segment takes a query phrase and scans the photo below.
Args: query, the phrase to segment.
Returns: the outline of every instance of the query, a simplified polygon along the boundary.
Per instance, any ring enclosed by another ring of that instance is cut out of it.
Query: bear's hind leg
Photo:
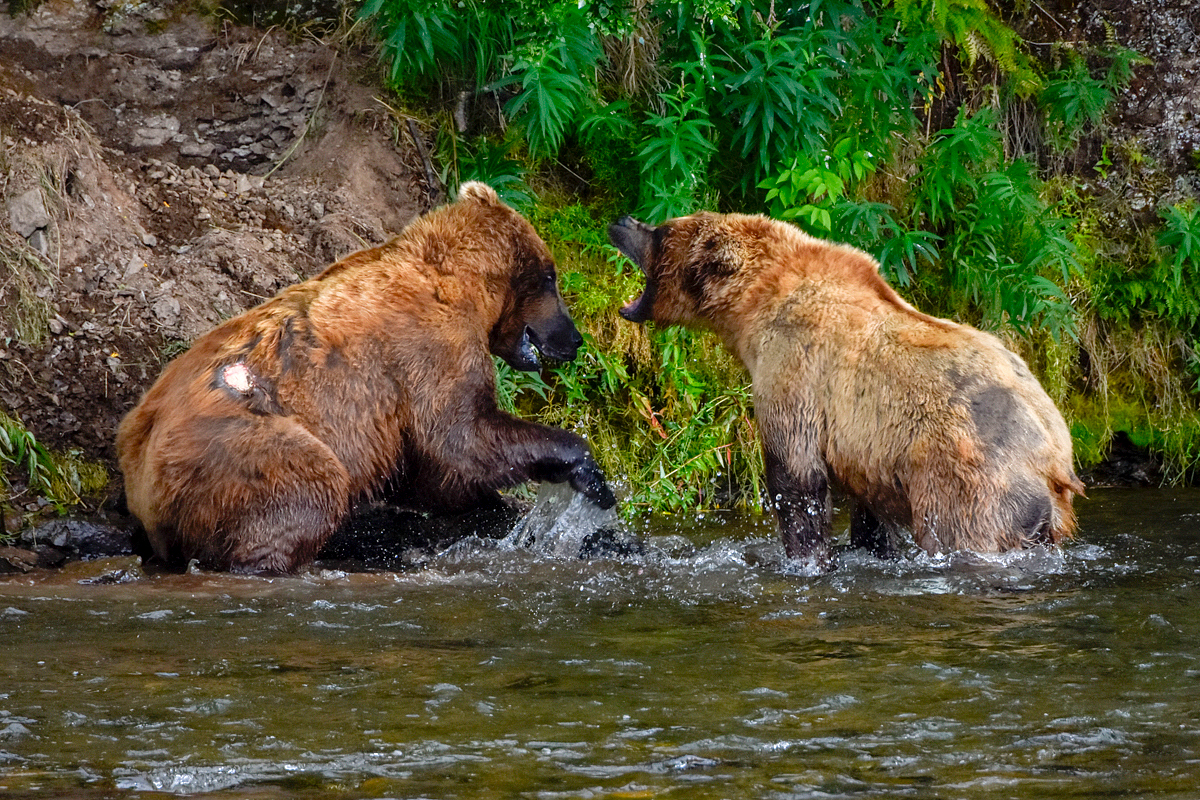
[[[272,497],[260,508],[246,511],[237,521],[238,530],[229,537],[231,548],[228,558],[230,572],[270,575],[290,574],[315,559],[321,547],[340,523],[343,513],[330,502],[333,498],[320,501],[301,493],[290,497]],[[322,494],[318,489],[313,495]]]
[[[290,573],[313,558],[349,510],[350,480],[347,471],[330,448],[293,419],[275,416],[196,417],[173,437],[174,451],[200,456],[174,459],[163,465],[162,479],[179,488],[173,495],[162,526],[165,540],[155,545],[164,558],[176,553],[185,561],[197,558],[203,567],[247,573]]]
[[[883,523],[860,501],[855,501],[851,512],[850,533],[850,544],[852,548],[866,549],[879,559],[896,559],[898,552],[891,527]]]

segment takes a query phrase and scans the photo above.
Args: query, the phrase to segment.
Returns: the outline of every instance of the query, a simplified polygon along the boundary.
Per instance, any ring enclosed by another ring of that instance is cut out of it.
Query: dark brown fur
[[[1021,359],[990,334],[921,313],[908,304],[879,276],[877,262],[857,249],[816,240],[790,225],[758,216],[700,213],[653,228],[627,217],[610,227],[610,239],[646,272],[646,291],[620,311],[629,321],[700,326],[715,330],[750,371],[768,481],[788,554],[824,568],[830,560],[829,486],[841,488],[855,499],[851,543],[889,553],[895,528],[908,528],[924,550],[998,552],[1042,542],[1059,542],[1074,532],[1072,496],[1085,490],[1072,468],[1071,440],[1061,415]]]
[[[320,274],[212,330],[170,364],[120,426],[116,443],[130,510],[142,521],[157,556],[177,566],[198,558],[205,567],[252,572],[289,573],[313,558],[356,501],[388,485],[415,507],[460,510],[486,501],[496,490],[527,480],[568,481],[603,505],[614,500],[584,441],[572,433],[519,420],[496,409],[492,352],[519,369],[537,369],[539,352],[562,361],[573,358],[581,340],[558,295],[552,258],[532,227],[482,183],[463,186],[459,200],[418,219],[388,244],[349,255]]]

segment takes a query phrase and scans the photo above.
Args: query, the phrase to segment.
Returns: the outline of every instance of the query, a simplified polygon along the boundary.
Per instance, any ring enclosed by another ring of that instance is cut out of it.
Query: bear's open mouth
[[[644,292],[620,308],[618,312],[622,318],[632,322],[640,322],[645,321],[648,317],[643,308],[645,304],[645,292]]]
[[[639,267],[646,281],[646,285],[642,293],[624,305],[619,311],[620,316],[629,321],[637,323],[644,322],[651,318],[656,285],[650,278],[646,263],[653,259],[655,246],[654,229],[629,216],[625,216],[609,226],[609,238],[611,243],[624,255]]]
[[[536,335],[531,327],[525,326],[513,357],[509,362],[514,368],[525,371],[535,371],[541,369],[541,361],[539,357],[540,347],[538,347]]]
[[[646,283],[642,292],[619,309],[618,314],[629,322],[642,323],[651,319],[656,291],[656,286],[643,266],[631,257],[642,272]]]

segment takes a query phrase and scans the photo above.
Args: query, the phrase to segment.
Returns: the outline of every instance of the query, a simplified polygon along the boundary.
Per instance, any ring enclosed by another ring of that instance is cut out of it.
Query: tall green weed
[[[629,5],[608,0],[420,0],[366,0],[362,14],[375,25],[397,89],[445,98],[473,91],[504,112],[498,131],[440,148],[449,184],[472,177],[489,181],[530,217],[556,252],[565,293],[588,339],[581,357],[539,379],[501,373],[505,402],[527,413],[579,422],[591,429],[608,467],[628,477],[635,502],[665,507],[702,496],[717,471],[751,487],[759,470],[745,454],[725,470],[718,441],[751,417],[742,373],[709,337],[646,331],[614,320],[617,306],[637,292],[640,279],[606,248],[604,227],[623,212],[654,222],[698,210],[768,212],[821,237],[851,243],[877,256],[883,274],[927,310],[1012,333],[1030,349],[1047,340],[1061,353],[1095,349],[1095,329],[1152,323],[1186,344],[1172,369],[1200,371],[1193,338],[1199,310],[1195,206],[1164,209],[1159,231],[1136,228],[1123,255],[1095,243],[1114,229],[1097,212],[1096,187],[1060,192],[1072,168],[1103,181],[1132,162],[1104,138],[1106,111],[1144,60],[1109,37],[1099,45],[1059,44],[1034,56],[1006,20],[1022,17],[1025,7],[1001,11],[986,0],[830,0],[790,5],[764,0],[657,0]],[[1066,356],[1043,364],[1054,386],[1081,385],[1083,368]],[[548,173],[563,168],[584,191],[587,206],[563,200]],[[1156,376],[1144,397],[1169,391]],[[1143,369],[1111,361],[1110,370]]]

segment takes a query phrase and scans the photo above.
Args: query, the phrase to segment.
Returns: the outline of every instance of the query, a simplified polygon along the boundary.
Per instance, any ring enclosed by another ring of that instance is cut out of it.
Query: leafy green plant
[[[1084,58],[1072,53],[1065,67],[1051,74],[1040,91],[1039,100],[1047,114],[1050,140],[1061,150],[1077,143],[1086,126],[1099,124],[1105,111],[1113,99],[1113,92],[1105,81],[1091,77]]]
[[[494,21],[493,15],[483,14],[475,2],[465,3],[461,10],[447,0],[422,3],[398,3],[385,0],[367,0],[362,7],[361,16],[374,19],[382,37],[383,52],[390,63],[390,74],[393,84],[399,85],[407,82],[436,80],[443,73],[460,70],[471,52],[488,53],[481,46],[486,40],[484,27]],[[486,56],[474,63],[476,71],[485,74],[489,71],[489,60]],[[475,48],[469,46],[474,42],[480,43]],[[503,41],[508,37],[498,37]]]
[[[1173,287],[1177,292],[1183,288],[1185,274],[1189,284],[1194,286],[1200,278],[1200,205],[1192,202],[1167,207],[1160,214],[1166,225],[1157,238],[1158,244],[1168,251]]]
[[[837,222],[832,234],[834,239],[855,243],[875,256],[880,264],[880,272],[888,280],[903,288],[912,284],[920,264],[933,265],[938,264],[940,238],[926,230],[906,228],[896,220],[894,208],[888,204],[868,201],[845,201],[834,207],[833,217]]]
[[[44,497],[59,507],[79,501],[80,478],[77,470],[66,468],[17,420],[0,411],[0,472],[6,489],[11,493],[27,494],[32,497]]]
[[[664,92],[660,96],[665,112],[649,119],[647,124],[655,131],[646,141],[639,154],[643,179],[643,196],[639,211],[645,218],[658,220],[681,215],[694,210],[705,183],[709,162],[716,149],[710,137],[712,125],[698,96],[686,84],[677,92]]]
[[[837,62],[830,58],[833,54],[821,44],[825,32],[806,27],[784,31],[768,26],[760,36],[744,43],[738,50],[714,57],[714,76],[724,91],[723,109],[733,125],[732,145],[739,156],[750,163],[750,186],[756,185],[778,164],[785,162],[790,153],[819,148],[829,130],[830,122],[841,111],[841,103],[830,85],[839,73],[825,65]]]
[[[475,146],[460,146],[457,164],[458,170],[458,181],[453,184],[454,188],[468,181],[482,181],[495,189],[502,200],[515,208],[523,210],[532,205],[533,197],[526,183],[526,169],[521,162],[509,156],[514,146],[510,143],[494,143],[486,139],[480,139]]]
[[[510,74],[492,85],[496,89],[515,84],[520,88],[506,105],[506,111],[524,131],[531,149],[536,154],[556,154],[568,130],[576,127],[584,111],[590,107],[593,87],[582,77],[594,72],[603,54],[602,47],[581,7],[560,5],[550,7],[560,11],[545,22],[551,33],[549,42],[532,37],[517,48]]]
[[[909,29],[929,24],[941,37],[957,46],[964,62],[971,67],[981,60],[993,62],[1004,72],[1012,76],[1021,94],[1027,95],[1037,90],[1040,81],[1031,58],[1023,49],[1020,37],[993,12],[985,0],[890,0]]]
[[[986,325],[998,326],[1007,321],[1023,331],[1037,325],[1048,327],[1055,337],[1076,335],[1074,310],[1063,288],[1079,270],[1072,244],[1065,234],[1067,219],[1057,214],[1040,199],[1038,182],[1029,164],[1021,159],[1004,163],[994,114],[985,108],[971,117],[961,113],[954,127],[938,133],[923,156],[914,210],[925,217],[942,238],[941,255],[956,298],[970,300],[982,313]]]
[[[796,156],[791,166],[779,173],[777,177],[762,182],[759,187],[768,189],[765,199],[774,217],[785,220],[802,219],[809,229],[827,234],[834,231],[831,209],[841,201],[851,180],[862,180],[876,171],[869,152],[865,150],[852,150],[852,140],[847,138],[835,143],[827,158],[817,163],[805,153]]]

